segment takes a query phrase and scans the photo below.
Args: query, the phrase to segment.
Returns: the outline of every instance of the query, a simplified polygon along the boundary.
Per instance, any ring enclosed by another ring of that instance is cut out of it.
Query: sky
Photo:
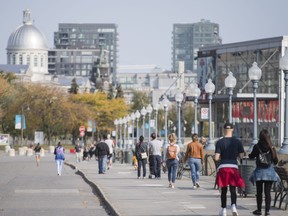
[[[194,23],[198,22],[202,19],[209,20],[214,23],[218,23],[220,27],[219,35],[221,36],[223,44],[288,35],[288,0],[282,0],[169,0],[54,0],[1,0],[1,7],[0,36],[0,64],[6,64],[6,49],[9,36],[23,22],[23,12],[26,8],[31,10],[34,24],[47,38],[49,47],[53,49],[53,33],[58,30],[58,23],[114,23],[118,25],[119,41],[118,58],[118,65],[156,65],[164,69],[171,69],[172,37],[173,23]]]

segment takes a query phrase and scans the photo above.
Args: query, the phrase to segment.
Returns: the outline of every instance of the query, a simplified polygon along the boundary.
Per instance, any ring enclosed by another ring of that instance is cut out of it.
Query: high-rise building
[[[199,48],[208,45],[221,44],[222,42],[219,36],[219,24],[212,23],[208,20],[201,19],[201,21],[196,23],[176,24],[173,25],[172,40],[172,71],[177,72],[178,70],[178,65],[179,61],[184,61],[185,72],[196,72],[197,68],[197,60],[194,58],[197,57],[197,52]]]
[[[54,49],[49,52],[49,72],[58,75],[87,76],[91,76],[92,67],[100,58],[107,63],[109,73],[108,75],[111,82],[115,82],[116,74],[115,76],[117,65],[117,51],[118,41],[117,24],[101,24],[83,23],[79,24],[75,23],[60,23],[58,27],[58,31],[54,33]]]

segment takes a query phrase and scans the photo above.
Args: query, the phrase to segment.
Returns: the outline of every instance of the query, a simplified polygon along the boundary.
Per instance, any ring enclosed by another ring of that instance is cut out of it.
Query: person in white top
[[[107,136],[104,136],[104,142],[108,145],[109,149],[109,153],[107,162],[108,168],[107,166],[108,171],[112,166],[112,159],[113,153],[114,143],[112,139],[111,138],[110,134],[107,134]]]
[[[161,161],[162,153],[162,143],[161,141],[157,139],[156,133],[152,133],[151,135],[152,141],[150,141],[149,146],[149,154],[151,154],[153,163],[153,173],[155,176],[155,178],[160,179],[161,177],[161,167],[162,159]]]

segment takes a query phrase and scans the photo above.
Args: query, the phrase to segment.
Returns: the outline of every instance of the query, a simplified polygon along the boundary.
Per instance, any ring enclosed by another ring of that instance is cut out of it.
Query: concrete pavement
[[[110,211],[111,215],[132,216],[140,216],[181,215],[208,216],[218,215],[220,208],[220,195],[219,191],[213,188],[215,179],[213,176],[201,176],[200,183],[200,188],[196,189],[192,189],[191,179],[185,174],[181,180],[176,180],[175,189],[168,188],[167,174],[162,173],[162,177],[160,180],[154,179],[137,179],[137,173],[132,165],[128,164],[121,164],[117,162],[113,164],[112,169],[108,170],[106,174],[98,174],[97,160],[94,159],[90,161],[83,161],[77,164],[74,156],[67,157],[66,164],[78,170],[86,181],[94,186],[96,191],[101,194],[103,201]],[[256,209],[256,199],[252,195],[244,198],[238,197],[237,202],[239,215],[252,215],[252,211]],[[271,206],[271,215],[276,216],[280,216],[287,215],[288,212]],[[233,215],[228,206],[227,215]],[[227,204],[230,204],[230,196],[228,196]],[[274,197],[274,193],[272,193],[272,200]]]

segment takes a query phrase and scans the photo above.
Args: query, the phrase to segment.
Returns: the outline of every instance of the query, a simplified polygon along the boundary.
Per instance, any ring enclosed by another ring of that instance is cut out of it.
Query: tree
[[[140,111],[143,107],[148,105],[149,103],[149,98],[147,94],[147,93],[139,91],[134,91],[133,94],[133,100],[132,98],[133,103],[131,107],[131,110],[134,111],[138,110]]]
[[[76,81],[76,78],[73,78],[71,82],[71,86],[68,91],[70,94],[77,94],[79,90],[79,86]]]
[[[124,98],[124,94],[123,90],[121,86],[121,84],[118,84],[116,88],[117,92],[116,94],[116,98]]]

